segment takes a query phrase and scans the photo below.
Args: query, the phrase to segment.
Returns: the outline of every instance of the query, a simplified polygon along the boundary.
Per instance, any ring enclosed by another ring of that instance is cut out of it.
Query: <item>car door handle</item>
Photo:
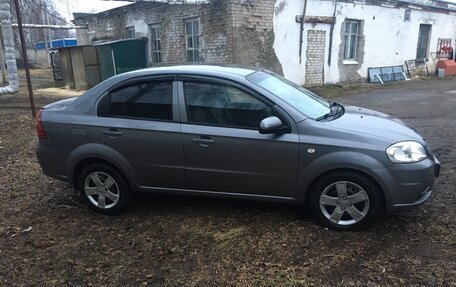
[[[117,137],[122,135],[122,132],[121,132],[116,129],[111,128],[107,130],[102,132],[103,134],[108,136],[111,137]]]
[[[216,141],[210,138],[205,136],[202,136],[198,138],[194,138],[191,140],[195,143],[199,143],[201,145],[205,145],[214,144],[215,142]]]

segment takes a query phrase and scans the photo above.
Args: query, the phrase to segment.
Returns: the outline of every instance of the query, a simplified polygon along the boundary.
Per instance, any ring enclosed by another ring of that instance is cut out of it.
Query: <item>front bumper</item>
[[[428,158],[418,163],[406,164],[394,164],[387,168],[381,170],[377,170],[377,173],[381,178],[383,182],[382,186],[385,196],[387,212],[411,209],[421,205],[431,196],[433,185],[435,178],[439,176],[441,164],[433,154],[432,158]]]
[[[411,203],[394,204],[392,207],[392,210],[397,211],[403,210],[407,210],[415,208],[423,204],[430,196],[432,192],[432,186],[429,186],[422,192],[415,202]]]

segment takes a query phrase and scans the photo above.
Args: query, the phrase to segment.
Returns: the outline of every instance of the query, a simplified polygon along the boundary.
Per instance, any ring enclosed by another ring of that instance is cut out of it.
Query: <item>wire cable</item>
[[[36,5],[42,10],[49,15],[66,23],[66,24],[73,25],[75,24],[69,22],[65,19],[58,16],[48,11],[48,9],[42,7],[42,5],[38,3],[34,0],[29,0],[32,2]]]

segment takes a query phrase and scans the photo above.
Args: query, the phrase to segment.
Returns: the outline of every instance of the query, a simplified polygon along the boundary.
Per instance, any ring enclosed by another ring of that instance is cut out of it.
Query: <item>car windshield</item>
[[[300,112],[309,118],[316,119],[330,112],[331,111],[329,102],[309,91],[293,83],[278,75],[261,71],[259,71],[247,76],[247,79],[251,82],[267,90],[280,98],[295,108]]]

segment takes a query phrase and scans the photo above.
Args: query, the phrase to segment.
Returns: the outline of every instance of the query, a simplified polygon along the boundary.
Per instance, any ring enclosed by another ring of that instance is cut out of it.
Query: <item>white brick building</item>
[[[274,30],[275,38],[274,49],[286,78],[307,86],[331,83],[364,80],[368,75],[368,68],[384,66],[403,65],[405,60],[418,59],[426,59],[430,72],[434,72],[439,40],[448,40],[454,49],[456,34],[456,5],[446,1],[428,0],[402,0],[393,1],[367,0],[363,1],[357,0],[336,1],[332,0],[277,0],[275,4],[274,21]],[[307,4],[305,14],[306,21],[303,27],[301,61],[299,55],[301,19],[305,1]]]

